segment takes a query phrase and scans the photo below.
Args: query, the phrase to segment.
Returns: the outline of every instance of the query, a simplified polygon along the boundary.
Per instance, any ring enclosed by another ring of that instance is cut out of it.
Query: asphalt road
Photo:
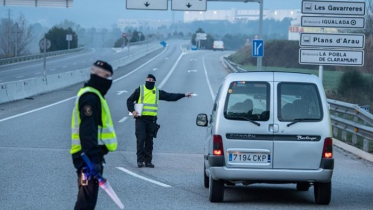
[[[257,184],[248,186],[226,187],[224,203],[210,203],[208,199],[208,190],[203,185],[203,140],[205,136],[205,129],[194,124],[197,113],[210,113],[214,96],[227,71],[218,59],[230,52],[196,51],[187,51],[183,54],[179,42],[171,42],[167,48],[151,54],[131,64],[118,69],[114,74],[114,83],[107,96],[119,142],[118,151],[106,155],[105,176],[109,181],[127,209],[209,209],[213,210],[242,209],[372,209],[373,203],[373,164],[360,159],[337,148],[334,148],[335,165],[332,200],[329,206],[319,206],[314,203],[313,188],[306,192],[298,192],[293,184],[285,185]],[[82,83],[56,92],[40,95],[28,100],[22,100],[0,105],[0,160],[1,172],[0,209],[51,209],[58,210],[73,209],[77,193],[76,175],[69,152],[71,142],[70,135],[71,112],[74,104],[74,98]],[[196,93],[196,97],[182,99],[176,102],[160,102],[158,123],[162,126],[154,143],[153,161],[155,168],[136,168],[136,142],[134,132],[134,120],[127,114],[126,99],[139,85],[143,84],[147,73],[153,73],[157,79],[157,86],[168,92],[183,93],[190,91]],[[118,209],[104,191],[100,190],[97,209]]]
[[[82,51],[74,53],[57,56],[49,57],[46,60],[46,69],[44,72],[44,59],[38,59],[25,62],[18,63],[7,65],[0,65],[0,83],[8,82],[43,76],[44,74],[49,75],[57,74],[65,72],[83,69],[90,67],[93,62],[99,59],[104,60],[110,62],[122,58],[140,51],[145,50],[150,46],[157,44],[159,43],[155,41],[147,44],[135,45],[121,49],[101,48],[87,48]]]

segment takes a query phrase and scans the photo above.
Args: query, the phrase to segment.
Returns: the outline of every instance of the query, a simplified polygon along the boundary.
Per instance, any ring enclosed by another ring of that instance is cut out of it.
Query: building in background
[[[296,19],[292,21],[291,20],[291,25],[289,26],[288,33],[288,40],[300,40],[300,33],[322,33],[322,28],[314,27],[302,27],[301,24],[301,19],[300,17]],[[324,28],[324,33],[338,33],[338,29],[336,28]]]
[[[171,25],[172,21],[170,20],[165,20],[147,19],[118,19],[117,22],[117,28],[118,28],[123,31],[124,31],[126,27],[136,28],[138,29],[142,28],[147,29],[145,28],[153,29],[157,29],[158,27],[165,26],[169,27]]]
[[[232,23],[239,21],[241,22],[247,20],[245,21],[259,20],[259,10],[238,10],[234,8],[228,10],[220,10],[198,11],[185,11],[183,17],[184,24],[195,21],[221,21],[226,20]],[[301,17],[301,10],[263,10],[263,19],[272,19],[280,21],[286,18],[291,18],[296,19]]]

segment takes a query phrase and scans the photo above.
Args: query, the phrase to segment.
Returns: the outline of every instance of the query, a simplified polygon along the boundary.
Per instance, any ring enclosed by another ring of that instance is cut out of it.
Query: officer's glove
[[[91,176],[94,178],[99,178],[100,175],[101,177],[101,166],[102,168],[101,164],[93,163],[92,162]]]

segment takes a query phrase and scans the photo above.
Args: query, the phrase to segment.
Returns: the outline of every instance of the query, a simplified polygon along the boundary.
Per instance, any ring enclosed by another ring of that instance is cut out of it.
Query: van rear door
[[[226,166],[234,168],[272,168],[273,160],[273,115],[270,110],[273,110],[273,97],[271,91],[273,88],[273,73],[255,73],[247,77],[242,77],[242,80],[237,79],[229,83],[225,89],[226,93],[222,106],[224,109],[218,124],[217,131],[222,136],[225,153]]]
[[[273,169],[319,169],[322,154],[323,142],[329,130],[329,125],[324,123],[328,120],[323,120],[324,113],[318,85],[322,85],[318,81],[314,81],[312,75],[300,74],[293,78],[289,77],[288,73],[274,73],[274,100],[275,104],[274,109],[274,124],[278,125],[279,131],[274,133],[274,146]]]

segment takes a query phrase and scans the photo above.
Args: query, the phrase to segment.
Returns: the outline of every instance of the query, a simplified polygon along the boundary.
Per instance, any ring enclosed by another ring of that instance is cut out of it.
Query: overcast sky
[[[171,6],[169,2],[169,11],[130,10],[126,10],[126,0],[74,0],[73,7],[68,9],[64,8],[26,7],[4,6],[0,6],[0,18],[7,18],[9,8],[11,11],[11,17],[16,18],[20,13],[24,14],[29,23],[33,23],[38,22],[48,27],[50,27],[61,22],[65,19],[73,21],[84,27],[94,27],[98,28],[105,27],[109,28],[112,25],[116,23],[117,19],[123,18],[142,19],[167,19],[172,20],[172,15],[174,14],[175,21],[182,20],[182,16],[183,12],[179,11],[171,11]],[[207,2],[207,10],[224,10],[233,8],[240,9],[259,9],[259,3],[228,2],[229,0],[221,1]],[[272,10],[279,9],[301,9],[301,0],[264,0],[264,9],[268,9]]]

